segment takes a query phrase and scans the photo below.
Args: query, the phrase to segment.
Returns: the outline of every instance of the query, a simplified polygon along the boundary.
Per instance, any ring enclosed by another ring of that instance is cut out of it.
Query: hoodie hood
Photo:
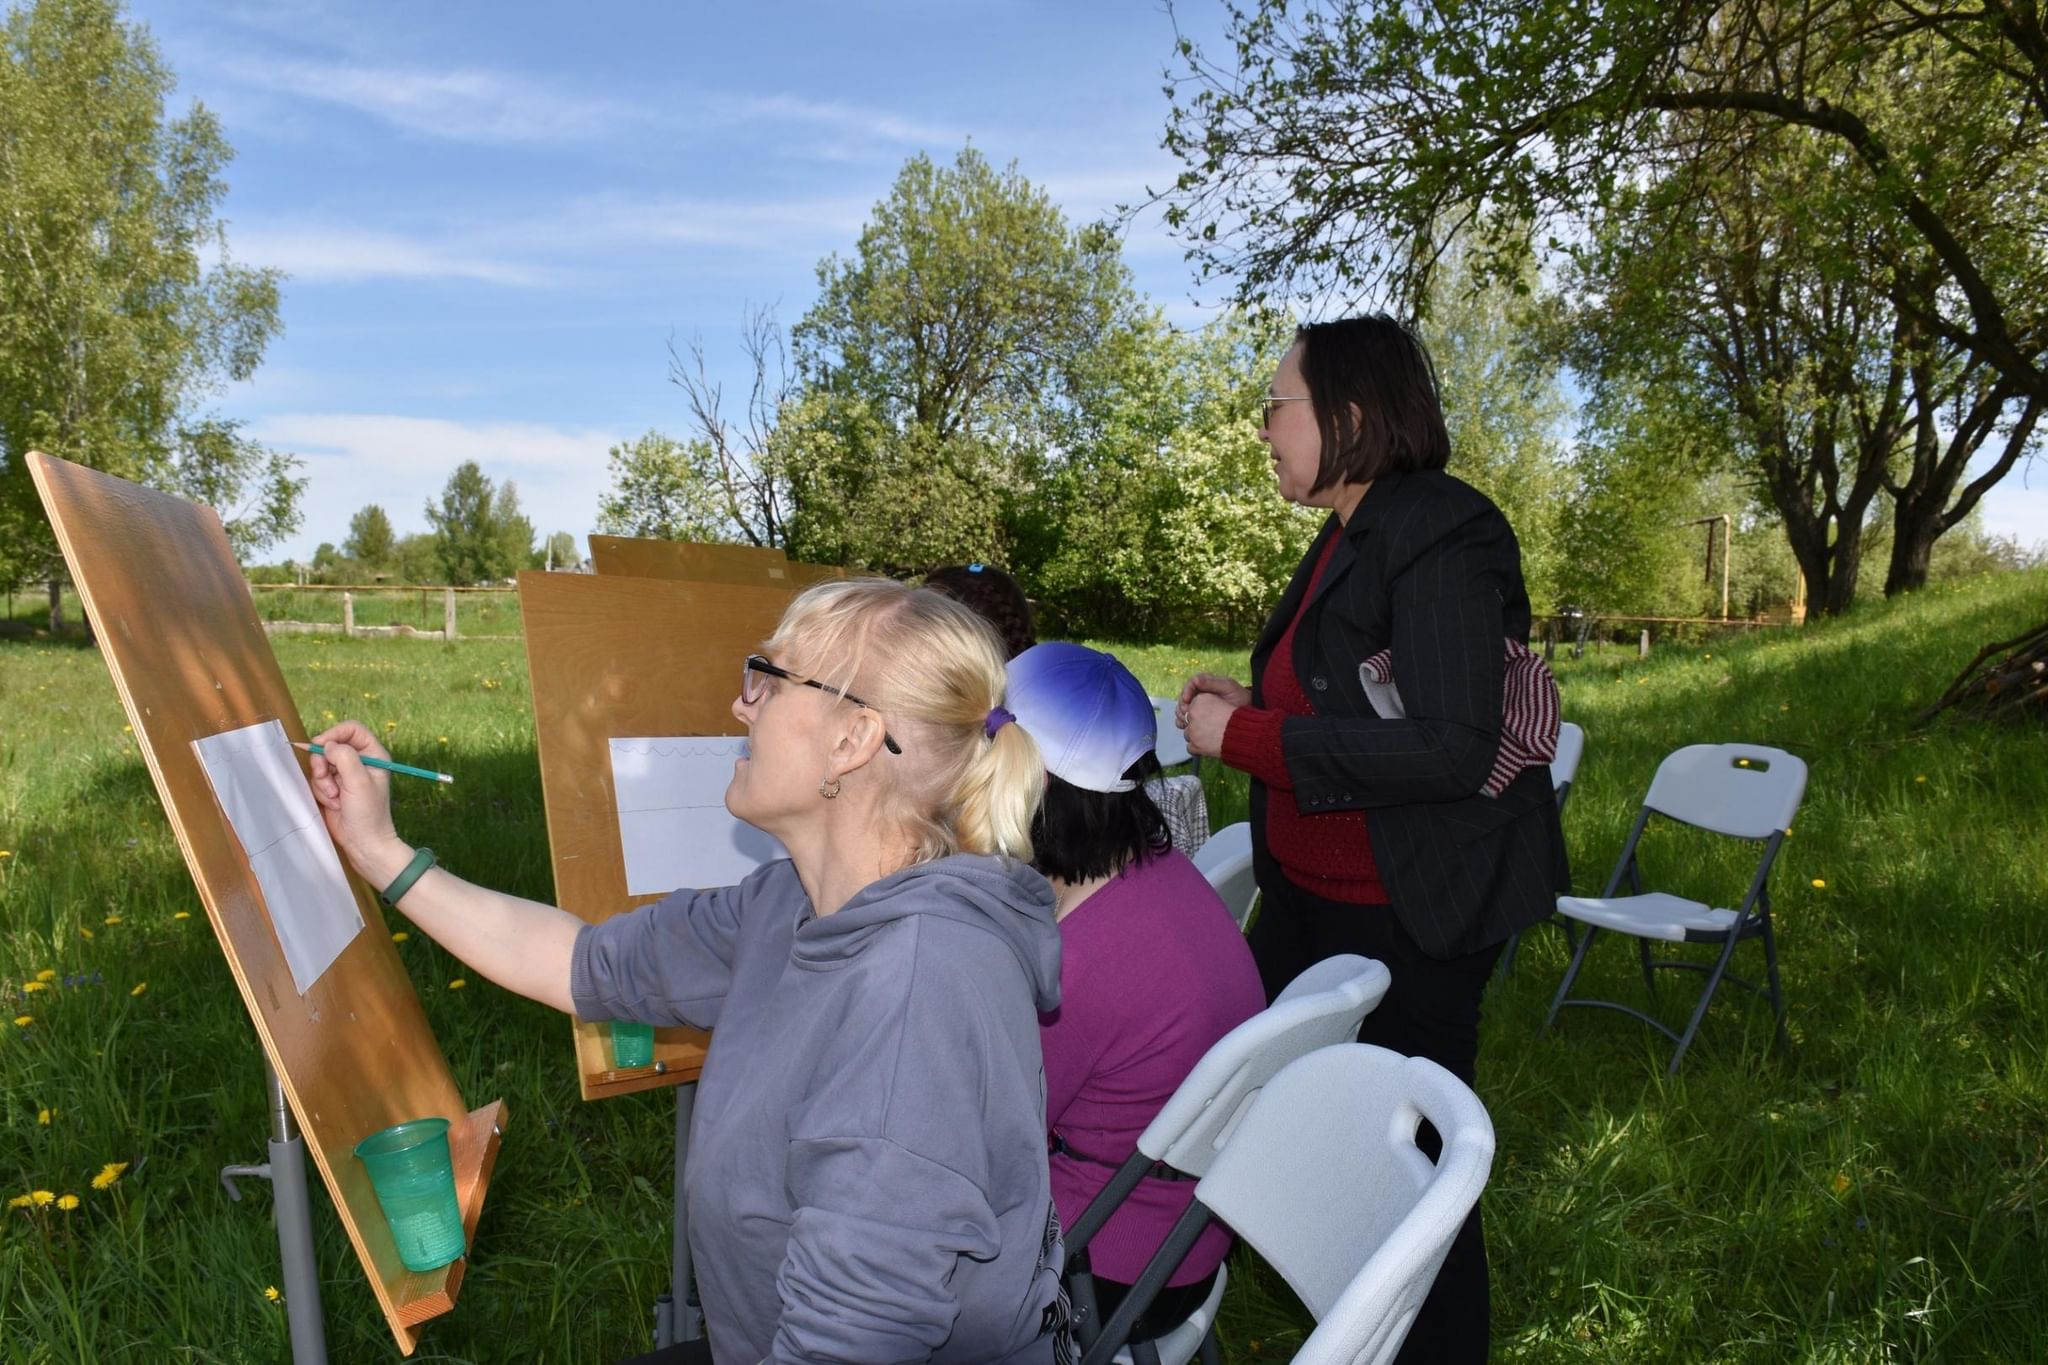
[[[989,933],[1006,944],[1031,983],[1038,1011],[1046,1012],[1058,1007],[1060,941],[1055,919],[1056,894],[1042,875],[1021,861],[989,855],[959,854],[911,866],[867,886],[831,916],[814,916],[797,925],[792,954],[798,965],[826,970],[854,956],[883,926],[909,916],[926,915],[948,919]]]

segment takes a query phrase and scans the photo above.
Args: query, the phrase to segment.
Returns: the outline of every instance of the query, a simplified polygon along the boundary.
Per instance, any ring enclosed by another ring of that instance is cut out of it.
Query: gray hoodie
[[[791,862],[770,863],[733,888],[684,892],[581,931],[574,949],[570,987],[579,1018],[690,1024],[715,1030],[695,1104],[685,1184],[692,1252],[714,1358],[723,1365],[775,1362],[1039,1362],[1053,1359],[1046,1312],[1056,1293],[1062,1253],[1052,1238],[1038,1013],[1057,1006],[1059,945],[1051,887],[1028,866],[964,854],[911,867],[868,886],[832,916],[815,917]]]

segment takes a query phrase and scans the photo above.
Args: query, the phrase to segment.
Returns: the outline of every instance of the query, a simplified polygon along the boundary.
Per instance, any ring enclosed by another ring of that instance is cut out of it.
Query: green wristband
[[[381,894],[381,899],[388,905],[396,908],[398,902],[414,885],[425,872],[435,865],[436,859],[432,849],[425,847],[419,847],[405,868]]]

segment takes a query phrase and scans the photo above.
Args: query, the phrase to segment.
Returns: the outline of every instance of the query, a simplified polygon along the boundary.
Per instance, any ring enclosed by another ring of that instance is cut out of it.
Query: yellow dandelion
[[[394,943],[402,943],[408,941],[410,936],[408,931],[400,930],[392,933],[391,938]]]
[[[1780,709],[1781,713],[1785,712],[1789,712],[1789,704],[1781,704]]]
[[[36,1207],[45,1207],[55,1202],[56,1196],[53,1191],[43,1190],[35,1190],[30,1192],[29,1199],[32,1205]]]
[[[104,1164],[101,1169],[91,1180],[92,1189],[105,1190],[116,1184],[129,1166],[128,1162],[110,1162]]]
[[[467,984],[466,978],[455,978],[449,982],[448,989],[453,990],[460,990],[466,988]]]
[[[93,931],[88,927],[81,926],[79,930],[80,935],[87,940],[91,940],[94,936]]]
[[[58,974],[54,969],[43,969],[36,974],[36,981],[43,983],[48,983],[55,980]]]
[[[1832,1177],[1831,1186],[1834,1193],[1838,1196],[1845,1194],[1851,1187],[1852,1183],[1845,1173],[1838,1172]]]
[[[108,926],[119,926],[122,922],[122,916],[115,914],[110,914],[105,917],[103,922]]]
[[[267,1285],[263,1291],[264,1297],[271,1302],[277,1302],[281,1300],[282,1295],[278,1288],[273,1285]]]
[[[1925,774],[1917,774],[1914,780],[1918,784],[1923,784],[1929,780]]]
[[[323,711],[323,718],[328,721],[333,721],[335,718],[335,714],[332,710]]]
[[[8,1208],[13,1209],[24,1209],[30,1207],[32,1200],[30,1195],[25,1194],[11,1197],[8,1202]]]
[[[386,721],[383,728],[386,733],[390,733],[395,731],[397,727],[397,721]]]
[[[11,850],[0,850],[0,859],[12,858],[14,856]]]
[[[80,1201],[77,1195],[68,1192],[56,1199],[56,1207],[67,1212],[74,1210],[79,1207]]]
[[[1750,766],[1750,760],[1743,758],[1739,758],[1737,761],[1737,766],[1746,768]]]
[[[132,734],[132,725],[123,725],[123,733]]]
[[[54,1120],[61,1115],[61,1111],[55,1108],[43,1108],[38,1111],[38,1124],[42,1126],[50,1126]]]
[[[1814,889],[1825,889],[1827,885],[1826,880],[1819,878],[1813,878],[1811,884]]]
[[[24,992],[36,992],[48,989],[49,983],[41,980],[32,980],[24,983],[23,988]]]
[[[439,737],[439,743],[444,746],[448,744],[449,741],[447,736],[444,735]]]
[[[131,997],[139,997],[146,992],[148,985],[146,981],[139,982],[131,989],[130,993]]]
[[[1706,653],[1704,657],[1707,659],[1711,659],[1714,656],[1710,653]]]
[[[173,920],[187,920],[191,917],[190,912],[184,911],[179,911],[174,913]]]
[[[27,1014],[23,1014],[15,1017],[13,1021],[17,1028],[26,1028],[33,1024],[34,1020],[34,1016]]]

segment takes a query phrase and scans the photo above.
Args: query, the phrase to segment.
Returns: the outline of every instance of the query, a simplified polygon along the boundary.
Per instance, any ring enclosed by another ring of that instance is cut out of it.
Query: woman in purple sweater
[[[1256,966],[1227,908],[1188,859],[1171,847],[1164,818],[1143,789],[1143,778],[1157,771],[1155,715],[1140,682],[1112,656],[1071,643],[1046,643],[1030,648],[1009,662],[1007,705],[1039,746],[1048,770],[1046,795],[1033,828],[1034,865],[1053,884],[1061,947],[1061,1007],[1041,1016],[1053,1195],[1063,1225],[1070,1227],[1133,1149],[1139,1136],[1213,1043],[1266,1004]],[[1192,1198],[1194,1181],[1147,1177],[1094,1238],[1088,1248],[1101,1316],[1108,1318]],[[1203,1236],[1138,1326],[1138,1339],[1167,1331],[1202,1302],[1232,1241],[1220,1224]]]

